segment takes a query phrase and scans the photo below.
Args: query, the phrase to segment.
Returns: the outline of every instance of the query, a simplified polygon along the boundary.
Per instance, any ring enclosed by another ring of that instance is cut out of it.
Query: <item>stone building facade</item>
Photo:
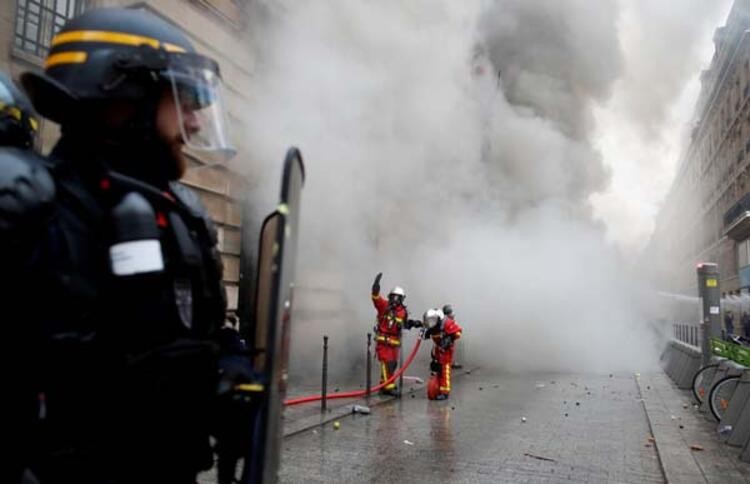
[[[715,262],[719,264],[722,291],[730,293],[750,288],[750,0],[735,0],[725,25],[716,30],[714,36],[715,51],[709,67],[701,74],[701,90],[694,116],[694,122],[688,144],[684,150],[674,182],[658,217],[654,234],[647,250],[647,259],[657,268],[662,288],[675,292],[692,293],[696,284],[695,266],[700,262]]]

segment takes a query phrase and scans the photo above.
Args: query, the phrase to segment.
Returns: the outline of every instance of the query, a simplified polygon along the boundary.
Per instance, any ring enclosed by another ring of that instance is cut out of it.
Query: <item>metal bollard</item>
[[[399,368],[400,370],[403,366],[403,337],[402,335],[401,342],[401,347],[399,347]],[[398,392],[398,398],[400,398],[403,392],[403,373],[401,373],[399,377]]]
[[[328,336],[324,335],[323,338],[323,356],[322,369],[321,406],[321,412],[325,412],[327,403],[327,374],[328,366],[327,362],[328,344]]]
[[[372,335],[368,331],[367,336],[366,363],[366,390],[365,397],[369,404],[370,395],[371,381],[371,364],[372,360],[371,349],[371,341]]]

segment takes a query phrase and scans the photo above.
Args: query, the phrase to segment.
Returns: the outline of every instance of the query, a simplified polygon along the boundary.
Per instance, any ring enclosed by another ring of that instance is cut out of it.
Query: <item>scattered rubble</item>
[[[555,459],[550,458],[533,454],[527,452],[523,454],[525,455],[524,456],[530,457],[535,459],[544,461],[557,462]]]

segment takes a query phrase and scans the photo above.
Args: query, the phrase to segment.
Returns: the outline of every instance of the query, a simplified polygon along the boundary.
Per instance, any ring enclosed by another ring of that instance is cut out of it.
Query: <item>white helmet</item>
[[[401,296],[402,299],[405,298],[405,292],[403,288],[399,286],[395,286],[389,293],[389,297],[392,296]]]
[[[434,329],[440,325],[444,318],[444,314],[442,310],[438,308],[433,308],[426,311],[423,316],[423,323],[425,328],[430,329]]]

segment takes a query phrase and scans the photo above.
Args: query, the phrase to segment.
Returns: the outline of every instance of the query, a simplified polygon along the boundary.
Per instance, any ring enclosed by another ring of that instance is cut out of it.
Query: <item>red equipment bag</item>
[[[429,400],[435,400],[439,393],[439,380],[437,374],[431,374],[428,380],[427,387],[427,395]]]

